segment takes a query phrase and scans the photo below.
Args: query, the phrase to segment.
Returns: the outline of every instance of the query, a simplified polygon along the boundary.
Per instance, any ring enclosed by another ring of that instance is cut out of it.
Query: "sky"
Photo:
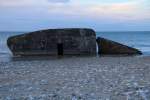
[[[72,28],[70,27],[77,28],[91,28],[97,31],[150,31],[150,0],[0,0],[0,31],[30,31],[46,29],[53,28]]]

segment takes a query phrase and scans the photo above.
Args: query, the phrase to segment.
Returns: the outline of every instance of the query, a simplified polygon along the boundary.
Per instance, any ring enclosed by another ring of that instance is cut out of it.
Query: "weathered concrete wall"
[[[96,54],[96,36],[95,32],[91,29],[82,29],[76,28],[78,29],[53,29],[38,31],[20,35],[15,36],[8,38],[7,45],[8,43],[8,46],[14,55],[57,55],[57,44],[62,42],[63,46],[64,55],[73,55],[77,54],[80,55],[85,54],[92,55]]]
[[[138,54],[142,54],[142,52],[137,49],[124,45],[110,40],[104,38],[98,37],[97,39],[98,49],[98,53],[101,54],[113,54],[117,55],[118,54],[126,54],[131,55]]]

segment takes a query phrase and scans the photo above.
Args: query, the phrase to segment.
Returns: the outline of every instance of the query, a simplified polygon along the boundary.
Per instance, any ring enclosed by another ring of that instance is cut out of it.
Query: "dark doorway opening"
[[[57,46],[57,51],[58,55],[62,56],[63,54],[63,44],[62,43],[58,43]]]

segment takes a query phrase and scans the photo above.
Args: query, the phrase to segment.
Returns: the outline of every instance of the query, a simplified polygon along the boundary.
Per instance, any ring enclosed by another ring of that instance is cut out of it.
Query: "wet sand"
[[[141,57],[143,56],[135,57],[136,56],[128,57],[108,57],[66,57],[62,58],[28,59],[25,58],[23,59],[14,58],[9,61],[0,61],[0,100],[149,100],[150,96],[150,57]]]

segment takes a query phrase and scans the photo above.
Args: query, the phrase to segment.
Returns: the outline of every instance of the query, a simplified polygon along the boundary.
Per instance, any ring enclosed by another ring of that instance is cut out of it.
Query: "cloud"
[[[131,1],[133,2],[116,3],[108,4],[88,4],[88,5],[72,3],[67,4],[51,5],[49,7],[49,13],[54,14],[60,14],[73,17],[75,16],[78,17],[88,17],[94,19],[101,19],[105,18],[113,20],[123,21],[132,20],[137,20],[150,19],[150,14],[148,13],[150,10],[146,7],[147,9],[141,6],[141,2],[136,2]],[[138,0],[140,1],[142,0]],[[69,7],[69,11],[68,9]]]
[[[38,7],[42,6],[46,6],[50,3],[54,4],[57,3],[66,3],[70,1],[68,0],[37,0],[39,1],[35,0],[0,0],[0,7],[13,7],[28,6],[40,6]]]
[[[18,7],[22,6],[26,6],[24,5],[29,6],[41,3],[40,0],[38,1],[39,3],[36,2],[36,0],[0,0],[0,6],[3,7],[17,7],[18,5]]]
[[[47,12],[49,15],[50,16],[55,15],[62,16],[66,16],[66,17],[70,16],[74,18],[79,18],[83,17],[84,18],[88,18],[97,19],[97,20],[105,18],[113,20],[124,20],[122,21],[131,20],[137,20],[150,19],[150,15],[149,10],[150,12],[150,7],[147,6],[149,1],[145,0],[38,0],[38,3],[37,0],[0,0],[0,6],[1,10],[3,6],[4,9],[10,9],[14,8],[19,11],[19,9],[23,9],[32,10],[32,12],[35,12],[35,10],[39,10],[43,12]]]
[[[71,0],[47,0],[50,2],[59,3],[57,2],[62,3],[69,2]]]
[[[44,28],[47,27],[47,28],[52,27],[59,27],[63,26],[74,27],[78,26],[79,27],[83,26],[83,27],[87,26],[92,27],[97,27],[98,30],[99,27],[111,28],[111,26],[116,25],[117,26],[116,30],[120,26],[126,24],[130,26],[130,23],[140,24],[144,26],[146,26],[147,25],[142,23],[149,23],[150,19],[150,15],[149,11],[150,11],[149,1],[147,0],[37,0],[0,0],[0,10],[1,14],[0,19],[0,26],[1,28],[6,27],[4,28],[9,29],[8,27],[9,26],[13,27],[11,29],[16,29],[17,27],[22,28],[27,27],[24,29],[29,29],[27,28],[34,29],[32,28],[33,26],[35,30],[36,29],[40,27]]]

